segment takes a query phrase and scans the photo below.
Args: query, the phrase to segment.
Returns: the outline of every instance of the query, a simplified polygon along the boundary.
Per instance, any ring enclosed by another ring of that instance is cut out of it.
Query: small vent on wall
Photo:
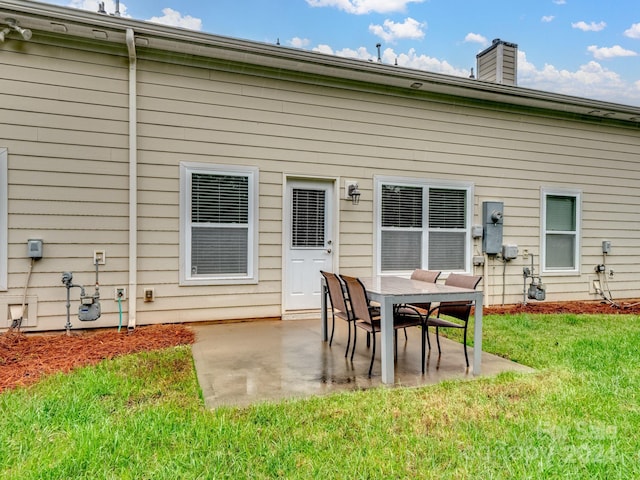
[[[24,312],[22,312],[22,305],[23,297],[11,297],[5,297],[0,304],[0,309],[3,308],[6,313],[6,326],[7,328],[11,327],[15,320],[22,318],[20,325],[22,327],[37,327],[37,298],[29,296],[26,298]]]

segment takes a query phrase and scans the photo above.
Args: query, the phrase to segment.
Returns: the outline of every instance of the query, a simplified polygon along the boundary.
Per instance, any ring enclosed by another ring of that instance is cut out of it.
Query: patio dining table
[[[368,293],[370,300],[380,303],[381,319],[381,350],[382,382],[386,384],[394,384],[393,322],[393,308],[395,304],[430,303],[448,301],[470,301],[475,303],[474,319],[473,375],[481,374],[482,334],[482,315],[483,295],[482,291],[455,287],[437,283],[429,283],[397,276],[360,277]],[[327,342],[327,290],[322,282],[321,308],[322,326],[322,339]]]

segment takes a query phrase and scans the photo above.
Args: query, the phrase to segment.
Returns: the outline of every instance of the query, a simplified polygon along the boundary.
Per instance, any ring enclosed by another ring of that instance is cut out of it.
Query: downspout
[[[484,257],[483,270],[484,278],[483,282],[484,296],[484,306],[491,306],[491,296],[492,292],[489,280],[489,257],[485,252]]]
[[[136,328],[137,300],[137,193],[138,189],[137,182],[137,62],[134,32],[130,27],[126,29],[126,42],[129,59],[129,294],[128,327],[130,331]]]

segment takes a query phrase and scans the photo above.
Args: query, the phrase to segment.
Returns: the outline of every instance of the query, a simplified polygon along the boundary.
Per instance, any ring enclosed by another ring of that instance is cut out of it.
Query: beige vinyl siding
[[[582,191],[581,274],[568,276],[543,276],[548,300],[597,299],[589,290],[595,264],[602,263],[601,240],[611,240],[614,248],[606,263],[616,272],[609,285],[617,298],[639,297],[640,198],[639,129],[507,107],[354,84],[329,86],[330,80],[318,78],[316,84],[293,81],[284,72],[245,75],[224,71],[218,64],[190,58],[188,66],[147,59],[140,50],[138,64],[138,292],[129,292],[124,308],[137,296],[138,324],[276,317],[282,314],[283,193],[285,177],[301,176],[335,178],[338,195],[337,265],[343,274],[371,275],[374,255],[374,177],[378,175],[473,183],[474,224],[481,224],[482,201],[504,201],[504,243],[513,243],[533,254],[539,272],[541,187],[572,188]],[[28,266],[24,253],[27,237],[38,236],[45,240],[45,258],[35,265],[31,283],[38,300],[39,329],[62,328],[65,320],[63,270],[74,271],[74,280],[92,290],[94,275],[91,260],[94,249],[106,249],[108,262],[100,271],[103,317],[89,327],[117,324],[117,303],[112,300],[114,286],[128,285],[128,159],[127,64],[124,50],[113,51],[114,55],[33,44],[28,55],[4,49],[0,65],[10,73],[0,75],[0,97],[9,102],[9,110],[0,111],[0,146],[9,148],[9,295],[20,295]],[[259,168],[259,283],[247,285],[179,286],[180,202],[179,166],[181,162],[251,166]],[[531,264],[521,256],[506,264],[489,257],[486,269],[476,267],[475,272],[483,275],[489,303],[522,301],[523,267]],[[362,194],[359,206],[344,199],[344,179],[357,179]],[[144,303],[141,299],[144,287],[155,288],[155,302]],[[72,323],[77,326],[77,293],[73,290]],[[481,240],[474,240],[470,255],[481,255]]]
[[[503,55],[503,76],[502,83],[512,85],[517,85],[517,50],[510,46],[504,44]]]
[[[478,78],[488,81],[495,82],[497,77],[497,73],[496,69],[497,65],[497,59],[494,55],[493,57],[483,62],[478,68]]]
[[[37,312],[29,312],[29,317],[37,319],[37,330],[63,329],[66,321],[66,291],[61,282],[62,271],[73,271],[75,283],[84,285],[88,293],[93,293],[95,281],[93,250],[104,249],[107,253],[107,264],[100,273],[103,317],[89,326],[113,325],[117,318],[117,305],[113,300],[113,285],[127,285],[128,194],[127,131],[127,62],[122,57],[101,55],[39,44],[35,38],[26,49],[14,50],[15,42],[7,42],[0,57],[0,99],[4,105],[0,112],[0,145],[8,149],[9,171],[9,292],[0,299],[0,315],[6,315],[7,306],[22,296],[29,263],[26,254],[27,238],[42,238],[44,242],[44,259],[35,262],[29,284],[29,297],[37,298]],[[81,326],[77,315],[79,289],[73,289],[72,322],[76,328]]]

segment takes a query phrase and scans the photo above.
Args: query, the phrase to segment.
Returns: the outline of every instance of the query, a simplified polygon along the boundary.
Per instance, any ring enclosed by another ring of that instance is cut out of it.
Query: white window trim
[[[581,241],[582,207],[582,192],[576,189],[560,188],[551,188],[541,187],[540,224],[541,239],[540,243],[541,247],[540,258],[541,263],[540,267],[543,274],[554,275],[580,275]],[[548,195],[563,196],[570,196],[576,198],[576,242],[574,256],[574,262],[575,268],[571,269],[548,269],[546,266],[546,239],[547,235],[546,228],[546,200]]]
[[[374,250],[373,275],[408,275],[412,272],[403,271],[391,272],[381,272],[381,233],[380,229],[381,217],[381,206],[382,184],[393,184],[411,186],[417,186],[429,188],[447,188],[467,190],[467,207],[466,216],[467,222],[465,236],[465,241],[466,249],[465,256],[466,260],[464,273],[470,273],[472,270],[472,254],[473,244],[471,234],[471,227],[473,222],[474,192],[474,185],[470,182],[463,182],[439,180],[429,180],[421,178],[386,176],[374,176]],[[423,259],[427,258],[427,254],[428,238],[423,241]],[[428,225],[423,225],[423,229],[428,233]],[[444,277],[451,272],[443,272]]]
[[[255,167],[233,166],[227,165],[187,162],[180,162],[180,250],[179,273],[180,285],[216,285],[239,284],[257,284],[259,280],[258,273],[258,250],[259,200],[259,169]],[[248,237],[249,241],[247,265],[248,275],[238,276],[215,276],[204,278],[190,278],[191,271],[189,267],[191,231],[188,220],[190,213],[190,203],[189,178],[192,173],[221,174],[237,174],[246,175],[249,179],[249,217],[248,226],[249,230]]]
[[[7,291],[8,289],[8,202],[8,156],[6,148],[0,148],[0,191],[2,192],[0,195],[0,291]]]

